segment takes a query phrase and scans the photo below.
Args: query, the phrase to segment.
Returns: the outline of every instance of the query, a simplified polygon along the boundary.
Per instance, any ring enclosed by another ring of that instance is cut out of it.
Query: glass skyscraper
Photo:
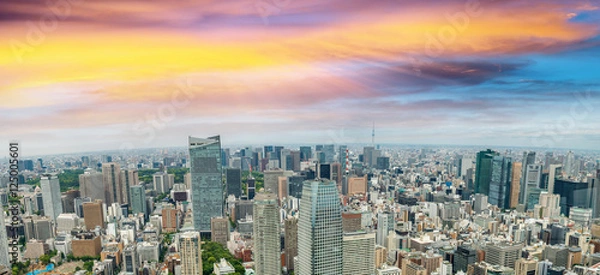
[[[494,156],[498,156],[500,153],[487,149],[489,150],[478,152],[477,155],[475,175],[475,193],[479,193],[487,195],[489,194],[492,170],[492,160]]]
[[[489,190],[488,201],[490,204],[497,205],[501,209],[509,208],[510,203],[511,183],[511,176],[512,162],[510,157],[498,156],[494,156],[492,162],[491,180],[489,186]]]
[[[146,205],[146,199],[145,190],[144,186],[140,185],[130,186],[130,193],[131,201],[130,203],[133,215],[134,214],[143,213],[146,218],[148,214],[148,213]]]
[[[224,193],[222,179],[221,152],[220,136],[213,136],[215,137],[201,138],[189,137],[189,147],[192,203],[193,219],[194,229],[204,235],[209,235],[211,231],[211,217],[218,217],[223,216]]]
[[[342,248],[343,238],[341,208],[336,182],[332,181],[308,181],[303,184],[302,198],[300,205],[298,228],[298,265],[296,266],[297,274],[302,275],[309,275],[342,274]]]
[[[41,178],[40,183],[42,192],[42,196],[44,208],[44,215],[49,217],[51,220],[55,221],[58,216],[63,212],[59,180],[57,174],[44,174]]]

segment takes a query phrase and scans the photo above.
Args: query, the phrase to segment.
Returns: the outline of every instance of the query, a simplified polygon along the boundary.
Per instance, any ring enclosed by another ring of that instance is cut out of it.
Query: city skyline
[[[443,3],[386,1],[375,4],[362,0],[349,3],[341,1],[216,1],[168,3],[160,2],[142,3],[133,0],[90,3],[84,1],[26,2],[11,0],[0,3],[0,29],[5,47],[0,48],[0,79],[1,141],[20,140],[25,154],[51,154],[185,145],[184,136],[210,136],[218,133],[232,144],[276,142],[341,144],[370,143],[373,121],[376,129],[376,144],[469,144],[485,146],[510,146],[594,149],[600,147],[600,122],[593,119],[599,101],[597,73],[600,69],[600,36],[598,3],[591,1],[447,1]],[[42,18],[55,18],[42,25]]]

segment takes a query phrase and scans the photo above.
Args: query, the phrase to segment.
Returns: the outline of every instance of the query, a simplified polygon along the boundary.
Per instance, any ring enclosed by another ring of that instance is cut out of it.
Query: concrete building
[[[223,245],[223,247],[227,247],[227,243],[229,239],[229,219],[226,217],[214,217],[212,218],[211,219],[211,241],[219,243]]]
[[[340,203],[337,186],[334,181],[306,181],[303,186],[302,198],[300,205],[298,228],[298,261],[295,267],[298,274],[342,274],[343,270],[341,249],[343,241],[342,221]]]
[[[235,274],[235,270],[232,264],[227,261],[226,259],[222,258],[221,258],[219,262],[213,264],[213,273],[216,275],[220,275]]]
[[[107,205],[111,205],[113,203],[123,203],[124,199],[122,195],[123,186],[121,180],[121,171],[119,163],[108,162],[110,163],[102,163],[102,172],[103,184],[105,196],[105,201],[104,201]]]
[[[343,237],[343,274],[346,275],[372,275],[375,271],[375,233],[357,232],[352,233],[345,233]]]
[[[101,237],[96,235],[92,233],[83,233],[75,235],[72,241],[72,249],[74,257],[99,257],[102,250]]]
[[[515,275],[538,275],[538,262],[536,258],[519,258],[515,263]]]
[[[202,234],[210,234],[211,228],[210,222],[212,217],[217,217],[224,216],[224,196],[222,180],[221,149],[220,136],[215,136],[204,139],[202,138],[189,137],[188,141],[189,145],[189,154],[190,158],[192,208],[194,229]]]
[[[512,208],[516,208],[519,203],[519,197],[521,180],[522,172],[522,163],[520,162],[513,162],[512,165],[512,171],[510,193],[510,202],[509,207]]]
[[[203,273],[202,260],[201,239],[199,233],[194,231],[190,231],[181,234],[180,239],[181,270],[181,275],[195,275]]]
[[[295,270],[294,259],[298,254],[298,218],[290,215],[285,219],[284,224],[284,231],[285,235],[284,244],[285,244],[284,249],[285,260],[284,264],[288,271]]]
[[[485,252],[485,261],[490,264],[497,265],[514,269],[516,260],[521,257],[521,250],[523,246],[522,244],[498,243],[494,244],[490,243],[491,244],[486,245],[484,250]]]
[[[255,269],[258,274],[273,275],[277,275],[281,274],[280,253],[281,249],[280,236],[280,215],[277,196],[271,192],[258,192],[254,201],[253,217],[254,221],[253,225],[254,241],[253,253],[254,255]]]
[[[95,230],[96,226],[100,226],[101,228],[105,228],[105,221],[103,211],[103,205],[101,201],[94,202],[89,202],[83,203],[83,209],[84,219],[85,225],[88,230]]]
[[[63,213],[61,197],[60,186],[58,176],[55,174],[45,174],[41,176],[40,183],[41,188],[44,208],[44,215],[48,217],[54,222],[58,216]]]
[[[79,175],[79,188],[81,197],[87,197],[92,200],[99,200],[106,201],[105,191],[104,186],[102,173],[99,173],[94,170],[90,169],[86,169],[84,174]]]

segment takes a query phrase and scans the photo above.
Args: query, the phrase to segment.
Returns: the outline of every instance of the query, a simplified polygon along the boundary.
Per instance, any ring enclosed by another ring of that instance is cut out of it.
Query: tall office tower
[[[102,173],[99,173],[91,169],[86,169],[84,174],[79,175],[79,188],[81,197],[88,197],[94,200],[100,199],[98,200],[106,201],[106,199]]]
[[[132,169],[128,170],[122,170],[121,173],[121,181],[123,186],[121,196],[123,199],[123,204],[130,204],[131,200],[130,187],[133,186],[139,185],[139,179],[138,170],[136,169]]]
[[[281,168],[281,161],[282,163],[281,153],[284,148],[283,146],[274,146],[274,150],[273,153],[275,156],[274,160],[275,158],[278,161],[279,165],[278,167]]]
[[[121,203],[122,199],[120,190],[122,190],[121,177],[120,178],[121,171],[119,163],[108,162],[110,163],[102,163],[103,184],[105,192],[106,201],[103,201],[108,205],[117,202]]]
[[[564,167],[564,171],[568,177],[572,177],[575,176],[576,172],[575,166],[575,157],[573,152],[571,151],[569,151],[566,156],[565,158]]]
[[[83,167],[87,167],[91,166],[90,160],[89,156],[83,156],[81,157],[82,165]]]
[[[318,178],[326,180],[332,180],[332,173],[331,164],[318,164],[317,167],[318,168],[317,171]]]
[[[510,203],[511,185],[511,169],[512,167],[511,158],[502,156],[494,156],[492,162],[492,172],[491,179],[489,187],[489,203],[497,206],[501,209],[509,208]]]
[[[55,221],[58,216],[63,212],[61,199],[60,186],[58,176],[55,174],[44,174],[41,178],[40,183],[42,191],[42,195],[44,208],[44,215],[49,217],[51,220]]]
[[[342,275],[370,275],[375,273],[375,233],[357,232],[345,233],[343,236],[342,254],[343,270]]]
[[[527,167],[530,165],[534,165],[536,157],[535,152],[532,151],[530,152],[525,151],[523,154],[523,158],[521,167],[522,167],[521,173],[521,177],[519,195],[519,203],[522,204],[526,204],[527,194],[526,186],[527,172]]]
[[[485,246],[485,261],[493,265],[498,265],[514,269],[516,260],[521,257],[521,250],[523,246],[522,244],[499,243],[497,244],[489,244]]]
[[[222,179],[221,154],[220,136],[215,136],[204,139],[202,138],[189,137],[189,148],[192,185],[191,195],[192,199],[192,207],[194,228],[202,234],[210,234],[210,221],[211,217],[219,217],[224,215],[224,200]]]
[[[495,156],[499,156],[499,153],[491,150],[490,148],[485,151],[481,151],[477,153],[476,165],[475,176],[475,193],[480,193],[485,195],[489,195],[491,178],[492,174],[492,161]]]
[[[342,173],[342,167],[341,163],[338,163],[337,162],[330,164],[331,178],[331,180],[337,181],[336,182],[336,184],[341,187],[343,174]]]
[[[212,242],[216,242],[222,244],[225,248],[227,247],[227,243],[229,239],[229,219],[226,217],[212,217],[211,220],[211,240]]]
[[[280,157],[281,160],[280,167],[283,170],[292,170],[293,162],[292,164],[291,157],[291,150],[289,149],[282,149]],[[289,163],[288,161],[289,159]]]
[[[467,170],[470,169],[474,168],[473,166],[474,158],[473,160],[472,156],[462,156],[459,162],[460,166],[458,170],[459,175],[457,176],[461,177],[465,177],[467,174]]]
[[[335,159],[335,145],[333,144],[327,144],[329,145],[324,145],[323,150],[324,155],[325,153],[325,159],[326,163],[333,163]]]
[[[346,154],[347,149],[348,149],[347,145],[341,145],[338,147],[337,158],[337,162],[341,163],[342,165],[342,169],[345,170]]]
[[[132,244],[127,246],[126,246],[123,251],[123,259],[122,270],[126,273],[131,273],[136,274],[138,270],[136,269],[138,268],[137,259],[136,246]]]
[[[83,210],[83,203],[88,202],[92,202],[91,198],[87,197],[81,197],[79,198],[75,198],[74,201],[74,206],[75,212],[78,216],[78,217],[82,218],[84,217]]]
[[[275,194],[277,194],[278,188],[278,178],[283,176],[285,171],[277,169],[275,170],[268,170],[264,171],[264,191],[267,192],[271,192]]]
[[[96,201],[94,202],[89,202],[83,203],[83,209],[84,219],[85,225],[88,230],[94,230],[98,226],[104,229],[104,225],[103,205],[101,201]]]
[[[386,246],[385,243],[387,239],[388,234],[390,230],[394,230],[395,224],[395,222],[394,213],[378,213],[377,218],[378,223],[377,224],[377,245],[384,246]]]
[[[290,215],[284,221],[284,231],[285,235],[284,244],[285,265],[288,271],[295,270],[294,262],[294,258],[298,255],[298,218]]]
[[[531,258],[521,258],[516,261],[515,266],[515,275],[537,275],[538,271],[538,262],[536,259],[529,257]]]
[[[148,212],[147,210],[145,189],[144,186],[140,185],[130,186],[130,194],[131,200],[130,204],[132,212],[132,214],[136,215],[140,213],[143,213],[146,218],[148,216]]]
[[[288,177],[282,176],[284,177],[278,177],[278,184],[277,195],[279,204],[281,205],[283,199],[288,197],[289,196],[288,189],[289,184],[288,183]]]
[[[259,192],[254,199],[253,212],[253,229],[254,245],[253,250],[256,274],[275,275],[281,274],[280,259],[281,254],[280,231],[280,215],[277,198],[276,194],[269,192]]]
[[[541,177],[542,173],[542,169],[541,165],[532,164],[527,166],[523,167],[524,171],[525,179],[522,179],[521,183],[525,184],[524,193],[525,191],[523,203],[526,207],[525,209],[531,209],[530,206],[535,205],[537,202],[538,189],[540,189]],[[531,195],[531,194],[533,194],[533,199]],[[534,200],[530,202],[530,199]]]
[[[155,191],[159,194],[167,193],[169,191],[168,184],[169,179],[168,178],[168,174],[163,172],[158,172],[153,175],[153,186]]]
[[[300,151],[296,150],[294,150],[290,152],[291,164],[291,169],[286,169],[288,170],[292,170],[295,172],[300,172],[301,168],[301,164],[300,166],[301,160],[300,155]],[[289,163],[288,164],[289,166]]]
[[[535,218],[542,218],[559,217],[561,212],[560,201],[560,196],[557,194],[550,194],[546,192],[541,192],[539,199],[539,204],[535,205],[533,209],[534,209],[533,213]]]
[[[3,266],[10,267],[11,265],[9,258],[10,260],[9,254],[8,237],[6,229],[7,229],[5,222],[5,211],[0,211],[0,265],[5,265]]]
[[[469,246],[465,245],[457,246],[456,252],[454,253],[454,257],[453,272],[461,271],[466,272],[468,265],[477,262],[477,251]]]
[[[568,258],[569,250],[568,252],[568,247],[563,244],[559,244],[561,245],[547,245],[545,246],[542,254],[542,258],[548,260],[553,263],[554,266],[561,267],[565,267],[567,266]]]
[[[298,260],[296,269],[300,275],[309,274],[342,274],[342,253],[341,248],[343,240],[342,229],[342,221],[340,203],[337,186],[335,182],[331,181],[306,181],[303,186],[302,199],[300,203],[298,230],[298,240],[299,244],[298,253]]]
[[[309,146],[300,146],[300,160],[303,161],[307,161],[312,158],[312,148]]]
[[[372,146],[368,146],[363,148],[363,163],[367,166],[371,167],[373,162],[372,158],[373,154],[373,151],[376,149]]]
[[[548,185],[547,189],[548,193],[554,193],[555,182],[556,180],[556,176],[561,174],[562,172],[562,166],[560,165],[550,165],[549,168],[548,181]]]
[[[68,190],[61,196],[63,211],[65,213],[75,213],[74,203],[75,199],[80,197],[80,191],[78,190]]]
[[[230,169],[226,169],[226,179],[227,191],[227,195],[233,195],[237,198],[241,197],[242,192],[241,175],[241,171],[240,169],[232,168],[228,168]]]
[[[181,275],[194,275],[203,274],[202,267],[202,257],[201,242],[200,233],[195,231],[189,231],[181,234],[180,239],[181,272]],[[216,164],[220,164],[220,160],[219,162]]]
[[[521,182],[521,177],[522,163],[518,162],[514,162],[513,164],[512,162],[512,171],[511,182],[510,203],[509,207],[511,208],[515,208],[519,203],[520,188]]]

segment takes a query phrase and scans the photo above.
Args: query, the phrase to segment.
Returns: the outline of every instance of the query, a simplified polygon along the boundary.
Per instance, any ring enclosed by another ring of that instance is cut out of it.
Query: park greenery
[[[255,190],[257,193],[260,189],[264,187],[264,174],[260,172],[254,171],[252,171],[252,176],[255,180]],[[247,188],[247,180],[250,173],[249,171],[242,171],[242,190],[244,194],[246,194]]]
[[[221,258],[223,258],[233,265],[236,273],[234,274],[245,274],[245,269],[242,265],[241,260],[237,259],[226,249],[219,243],[207,241],[202,244],[202,254],[203,274],[208,275],[213,274],[214,264],[219,262]]]

